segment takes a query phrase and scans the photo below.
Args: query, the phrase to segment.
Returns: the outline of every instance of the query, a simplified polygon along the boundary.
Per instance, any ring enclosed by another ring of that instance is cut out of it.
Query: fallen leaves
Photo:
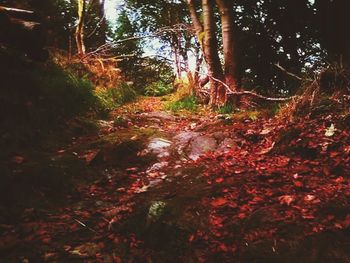
[[[295,200],[293,196],[289,195],[283,195],[285,196],[281,196],[277,199],[279,200],[281,204],[287,204],[285,205],[290,206],[293,201],[294,203],[294,199]]]
[[[227,202],[228,201],[224,198],[216,198],[218,199],[213,199],[215,200],[211,201],[211,205],[215,207],[217,207],[225,205]]]
[[[85,258],[97,256],[95,255],[100,252],[100,248],[97,244],[90,242],[83,244],[76,247],[72,250],[68,252],[73,256],[81,258]]]
[[[65,209],[43,219],[46,223],[21,225],[20,232],[14,232],[12,228],[2,228],[6,233],[0,237],[0,247],[14,247],[18,244],[17,233],[23,234],[23,242],[45,244],[45,247],[57,247],[57,237],[75,237],[74,242],[61,246],[61,252],[80,259],[97,258],[111,247],[119,252],[124,250],[128,253],[137,249],[142,255],[148,253],[153,254],[152,249],[145,252],[141,242],[134,236],[128,236],[132,230],[123,227],[135,224],[147,235],[142,237],[147,244],[148,232],[158,220],[150,220],[144,230],[145,217],[160,218],[159,222],[171,228],[167,218],[168,206],[170,213],[174,204],[180,206],[176,220],[186,232],[190,228],[186,239],[194,250],[206,247],[203,253],[223,255],[232,253],[234,247],[255,245],[266,240],[274,240],[274,246],[268,248],[274,252],[278,251],[277,241],[289,242],[290,233],[286,232],[289,226],[295,227],[298,232],[298,238],[326,231],[339,231],[350,227],[349,201],[350,191],[349,173],[350,151],[348,134],[340,130],[341,125],[334,121],[325,131],[325,124],[305,120],[294,124],[296,132],[284,141],[278,138],[279,130],[283,129],[287,131],[293,127],[262,122],[237,123],[227,127],[229,139],[237,143],[226,152],[212,152],[195,162],[185,162],[169,158],[166,163],[158,163],[145,169],[135,163],[129,163],[126,169],[108,174],[108,181],[99,179],[77,188],[76,198]],[[89,164],[94,160],[99,152],[98,149],[74,153]],[[167,199],[167,208],[161,203],[151,206],[147,213],[146,204],[152,198]],[[50,250],[41,255],[46,260],[57,260],[57,252]],[[180,172],[194,167],[195,172],[174,178],[172,169]],[[23,212],[26,221],[36,220],[36,213]],[[26,160],[18,154],[17,159],[13,159],[14,164],[23,164]],[[173,131],[182,129],[183,124],[171,123]],[[142,139],[133,133],[127,136],[132,141]],[[124,262],[124,253],[115,258],[115,262]],[[61,155],[71,153],[70,149],[59,151]],[[183,200],[186,201],[185,209],[181,210]],[[224,129],[218,125],[215,129]],[[185,120],[187,127],[191,125]],[[177,238],[172,235],[169,239]],[[164,130],[169,128],[163,125]],[[106,172],[101,173],[104,177]]]
[[[16,164],[23,164],[25,161],[26,160],[23,156],[19,155],[15,155],[12,159],[12,162]]]
[[[334,124],[330,124],[332,125],[326,129],[325,134],[326,137],[331,137],[335,134],[336,128],[335,130],[335,126]]]

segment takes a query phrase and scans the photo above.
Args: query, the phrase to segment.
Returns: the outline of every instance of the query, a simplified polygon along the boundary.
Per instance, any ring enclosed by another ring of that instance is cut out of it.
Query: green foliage
[[[144,43],[139,39],[134,39],[120,43],[112,50],[119,56],[125,56],[122,61],[118,62],[118,66],[122,71],[126,79],[134,83],[134,89],[138,91],[138,93],[154,96],[166,94],[170,88],[170,85],[173,81],[174,77],[172,65],[168,62],[164,60],[149,57],[143,58],[142,56]],[[131,38],[140,33],[139,21],[135,21],[135,13],[130,13],[130,10],[123,9],[118,18],[117,26],[110,37],[118,41],[124,39]]]
[[[119,95],[118,103],[121,104],[123,104],[131,101],[135,99],[137,94],[136,93],[132,86],[126,83],[127,82],[122,82],[117,88]]]
[[[57,119],[63,119],[86,111],[97,106],[95,97],[93,95],[93,86],[89,81],[83,78],[78,78],[73,74],[65,71],[56,64],[37,65],[33,63],[23,64],[16,62],[2,70],[5,74],[5,78],[3,79],[4,87],[0,92],[0,96],[2,103],[4,119],[10,117],[5,112],[9,111],[13,113],[12,120],[29,124],[52,123],[57,122]]]
[[[123,82],[114,88],[106,88],[96,89],[95,94],[102,108],[102,110],[109,111],[110,111],[123,104],[131,101],[136,98],[136,93],[131,86],[124,82]]]
[[[235,108],[233,105],[230,104],[226,104],[218,108],[218,113],[223,114],[228,114],[234,112]]]
[[[161,81],[157,81],[149,85],[145,88],[145,95],[148,96],[161,96],[169,94],[171,91],[172,93],[173,88],[171,84],[168,84],[160,80]]]
[[[259,111],[250,111],[248,112],[248,116],[252,121],[256,121],[259,117],[260,114]]]
[[[93,95],[93,86],[90,81],[85,78],[79,78],[72,73],[63,71],[61,68],[53,64],[43,72],[43,68],[38,68],[34,69],[28,78],[37,88],[42,97],[42,103],[45,107],[46,114],[57,114],[64,117],[73,115],[87,110],[91,107],[97,106],[95,97]]]
[[[166,109],[169,110],[174,111],[187,110],[192,112],[197,110],[198,106],[198,104],[197,100],[195,96],[188,96],[173,102],[168,102],[165,106]]]

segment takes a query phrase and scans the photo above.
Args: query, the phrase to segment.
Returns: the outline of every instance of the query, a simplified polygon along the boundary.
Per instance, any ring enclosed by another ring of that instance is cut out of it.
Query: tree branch
[[[208,77],[224,86],[228,92],[227,91],[227,95],[244,96],[249,96],[257,98],[268,101],[283,102],[288,101],[292,99],[297,97],[298,96],[293,96],[285,98],[276,98],[264,96],[251,91],[235,91],[231,90],[229,86],[224,82],[220,80],[209,75],[208,76]]]
[[[288,71],[283,67],[278,63],[280,62],[273,64],[279,69],[288,75],[294,78],[295,78],[300,81],[304,81],[302,80],[304,79],[295,74]]]

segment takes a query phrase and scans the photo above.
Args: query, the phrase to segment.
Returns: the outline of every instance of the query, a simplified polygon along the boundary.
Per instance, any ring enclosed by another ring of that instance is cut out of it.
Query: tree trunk
[[[216,28],[214,14],[214,0],[202,0],[203,18],[204,36],[203,45],[205,60],[207,64],[208,70],[208,74],[210,77],[210,100],[209,104],[213,106],[217,106],[218,102],[217,98],[218,94],[219,82],[214,79],[218,79],[221,80],[223,76],[220,59],[218,53],[218,44],[216,36]]]
[[[98,11],[98,16],[100,20],[99,21],[98,28],[99,44],[101,44],[101,45],[106,43],[107,27],[107,23],[105,15],[105,0],[94,0],[98,3],[96,3]]]
[[[193,0],[187,0],[188,8],[189,9],[191,18],[199,43],[202,45],[202,41],[203,27],[196,12],[196,8]]]
[[[78,53],[81,56],[85,55],[84,33],[84,24],[86,8],[86,1],[84,0],[79,0],[78,3],[78,23],[75,34],[76,42]]]
[[[176,77],[177,79],[181,79],[181,74],[182,70],[181,65],[180,52],[181,48],[177,33],[173,33],[171,37],[171,42],[172,52],[174,56],[174,61],[176,73]]]
[[[234,23],[233,4],[231,0],[215,0],[219,8],[221,16],[222,30],[223,43],[224,57],[224,73],[225,83],[229,86],[232,91],[237,91],[238,89],[237,85],[236,72],[236,60],[235,56],[234,29]],[[225,104],[227,100],[226,91],[225,87],[221,86],[218,93],[218,104]]]

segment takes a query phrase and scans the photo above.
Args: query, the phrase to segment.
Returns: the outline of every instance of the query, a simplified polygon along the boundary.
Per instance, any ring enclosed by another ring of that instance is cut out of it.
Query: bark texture
[[[234,25],[233,2],[230,0],[216,0],[217,5],[218,5],[221,17],[222,31],[223,42],[224,60],[224,75],[225,83],[229,86],[232,91],[237,91],[238,89],[237,85],[236,70],[235,46],[234,35]],[[218,93],[218,103],[222,104],[226,103],[227,99],[225,87],[221,86]]]
[[[85,50],[86,52],[84,41],[84,26],[86,7],[86,1],[84,0],[79,0],[78,3],[78,23],[75,34],[76,42],[78,53],[81,56],[85,55]]]
[[[216,36],[216,29],[214,13],[214,6],[215,2],[212,0],[202,0],[203,18],[203,26],[204,32],[203,43],[203,47],[205,60],[207,64],[208,70],[208,75],[212,77],[210,81],[210,100],[209,105],[216,106],[218,102],[218,89],[221,84],[213,79],[223,79],[223,74],[220,59],[218,53],[218,42]]]

